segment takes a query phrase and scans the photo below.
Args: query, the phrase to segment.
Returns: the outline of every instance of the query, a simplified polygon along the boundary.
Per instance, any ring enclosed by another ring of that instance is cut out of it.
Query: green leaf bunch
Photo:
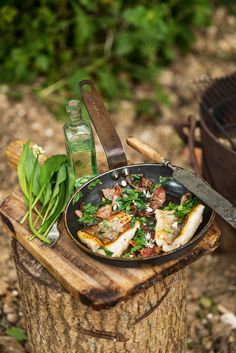
[[[39,162],[39,153],[34,154],[29,141],[24,146],[19,160],[17,173],[20,186],[25,198],[25,202],[28,210],[21,222],[22,224],[27,217],[30,229],[33,233],[33,237],[37,237],[42,241],[49,244],[50,240],[46,237],[55,222],[63,211],[66,204],[74,189],[75,179],[72,169],[66,156],[64,155],[55,155],[47,159],[41,166]],[[36,218],[33,216],[36,212]]]

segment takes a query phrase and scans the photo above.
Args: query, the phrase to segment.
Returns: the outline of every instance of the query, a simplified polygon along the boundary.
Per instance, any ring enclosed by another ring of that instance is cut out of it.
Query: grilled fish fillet
[[[158,246],[161,246],[163,251],[166,252],[173,250],[185,244],[192,238],[201,222],[203,217],[204,207],[202,204],[198,204],[198,205],[194,207],[187,217],[187,218],[182,228],[178,227],[177,218],[172,211],[156,210],[156,222],[155,241]]]
[[[105,248],[112,253],[111,257],[117,257],[121,256],[123,252],[127,249],[129,245],[129,241],[132,239],[140,225],[138,220],[133,228],[130,227],[130,223],[132,216],[127,214],[124,212],[116,212],[106,219],[94,226],[77,232],[80,241],[84,244],[94,252],[104,255],[106,254],[104,250]]]

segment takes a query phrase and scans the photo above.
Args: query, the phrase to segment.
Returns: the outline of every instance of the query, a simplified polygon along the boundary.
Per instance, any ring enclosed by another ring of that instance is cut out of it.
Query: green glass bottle
[[[92,129],[89,122],[85,121],[83,117],[81,108],[80,101],[74,99],[69,101],[66,107],[66,111],[68,116],[68,122],[64,126],[65,142],[68,156],[71,162],[76,178],[79,178],[83,176],[89,176],[96,175],[97,171],[96,154],[94,140]]]

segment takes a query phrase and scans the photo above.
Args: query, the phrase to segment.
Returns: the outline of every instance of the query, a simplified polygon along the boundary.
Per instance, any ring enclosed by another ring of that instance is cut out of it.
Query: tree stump
[[[107,309],[97,310],[83,303],[69,294],[19,243],[13,240],[12,244],[15,263],[18,275],[28,334],[32,353],[126,353],[181,353],[185,352],[186,324],[186,273],[185,269],[179,271],[166,278],[159,281],[148,288]]]
[[[60,229],[60,239],[53,248],[42,248],[39,240],[29,241],[31,234],[27,226],[19,223],[25,212],[23,195],[18,192],[14,192],[6,198],[0,207],[0,213],[3,224],[8,232],[15,238],[12,243],[14,258],[19,280],[21,297],[23,304],[29,340],[31,347],[32,353],[184,353],[185,349],[186,325],[186,287],[187,281],[185,267],[203,255],[214,251],[219,244],[220,233],[217,227],[213,224],[204,237],[196,246],[177,259],[158,265],[141,265],[135,268],[125,268],[108,265],[94,259],[75,246],[62,225]],[[8,146],[8,159],[14,169],[17,164],[21,142]]]

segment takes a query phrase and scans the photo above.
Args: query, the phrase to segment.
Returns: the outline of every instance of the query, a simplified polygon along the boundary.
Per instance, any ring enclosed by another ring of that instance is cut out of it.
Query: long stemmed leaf
[[[33,213],[33,187],[35,175],[35,173],[38,163],[38,155],[34,163],[33,168],[30,179],[29,184],[29,218],[28,216],[29,224],[30,228],[34,235],[38,237],[41,240],[46,243],[50,243],[50,240],[45,237],[39,232],[35,229],[33,222],[33,217],[32,219]]]
[[[29,148],[30,141],[27,142],[27,143],[23,145],[23,150],[22,150],[18,164],[17,173],[19,182],[21,189],[24,194],[26,199],[28,200],[29,196],[28,184],[25,171],[26,159]]]
[[[27,151],[26,161],[27,159],[27,165],[25,165],[25,172],[26,178],[29,184],[31,182],[31,178],[33,171],[34,167],[35,168],[34,173],[34,177],[32,181],[32,191],[35,196],[37,196],[40,190],[40,181],[41,169],[41,165],[37,162],[36,164],[36,159],[37,159],[33,153],[31,148],[30,147]]]
[[[52,193],[52,187],[51,183],[48,183],[40,199],[40,201],[42,205],[43,209],[51,199]]]
[[[58,171],[57,176],[56,183],[52,194],[52,198],[55,198],[59,192],[60,188],[60,184],[65,181],[67,176],[66,170],[66,166],[67,165],[63,164]]]
[[[67,157],[64,155],[56,155],[47,159],[43,164],[41,173],[40,180],[41,187],[44,185],[49,183],[54,173],[58,171],[62,164],[63,163],[67,160]]]
[[[67,175],[66,192],[66,204],[73,191],[75,186],[76,180],[73,170],[68,162],[67,161],[66,167],[67,171]]]
[[[60,190],[61,185],[60,184],[64,182],[66,179],[66,167],[63,163],[57,173],[56,180],[52,194],[49,202],[44,215],[43,220],[44,222],[47,218],[49,213],[54,206],[53,206],[55,202],[55,198],[56,198]],[[47,184],[50,185],[52,184]]]
[[[59,199],[58,204],[54,212],[54,214],[49,217],[43,224],[39,229],[40,233],[44,233],[44,235],[47,235],[48,231],[49,231],[60,214],[63,210],[65,205],[65,200],[66,190],[65,183],[62,183],[61,186],[59,194]]]

